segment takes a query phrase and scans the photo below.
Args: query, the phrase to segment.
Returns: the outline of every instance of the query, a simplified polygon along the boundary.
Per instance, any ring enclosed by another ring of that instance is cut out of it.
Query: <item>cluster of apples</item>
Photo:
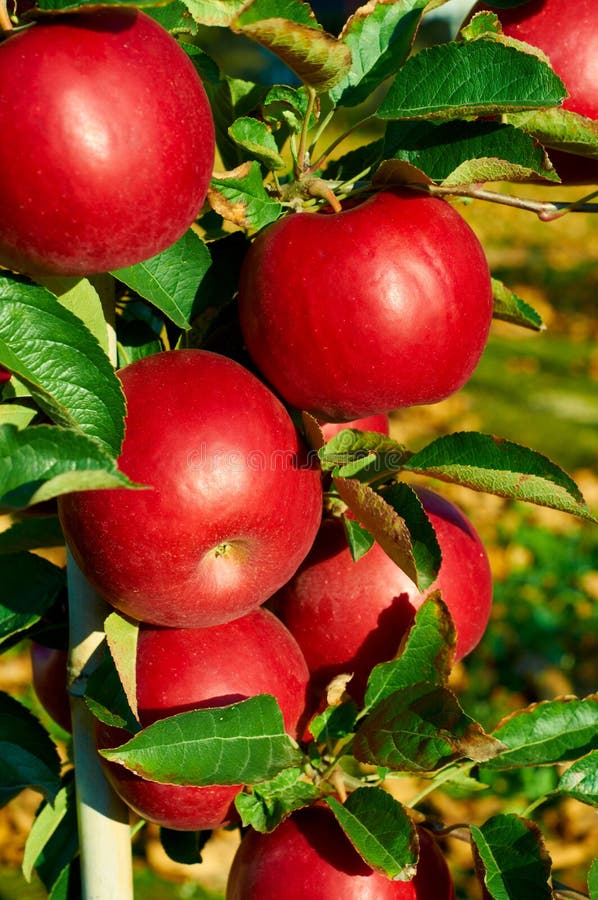
[[[343,422],[378,415],[387,429],[387,410],[441,400],[465,384],[484,350],[492,314],[491,280],[482,248],[470,228],[449,204],[434,198],[388,189],[336,214],[287,216],[257,235],[246,257],[239,286],[239,315],[247,348],[264,381],[227,357],[201,350],[177,350],[140,359],[118,372],[127,401],[126,433],[118,465],[140,489],[79,492],[61,497],[58,510],[71,553],[94,588],[117,609],[140,622],[136,664],[137,702],[141,726],[184,710],[220,706],[265,692],[277,697],[288,733],[302,740],[317,698],[334,673],[354,672],[348,689],[359,702],[371,666],[394,656],[424,596],[378,546],[354,564],[337,522],[322,521],[323,489],[318,463],[303,445],[286,406],[305,410],[324,421]],[[196,72],[177,42],[139,9],[101,9],[35,25],[8,38],[0,48],[0,73],[13,87],[0,106],[0,195],[3,205],[0,242],[1,264],[29,274],[88,274],[127,266],[160,252],[190,227],[204,201],[214,155],[214,130],[207,98]],[[234,866],[228,896],[275,896],[266,879],[303,869],[326,896],[452,897],[452,886],[444,861],[426,831],[420,831],[421,863],[413,883],[394,883],[375,874],[360,859],[326,809],[316,807],[295,814],[272,835],[246,837]],[[474,528],[452,504],[424,490],[419,496],[436,530],[444,558],[438,582],[457,626],[459,657],[476,645],[489,619],[491,584],[487,558]],[[157,784],[106,762],[106,774],[124,800],[143,817],[175,829],[212,829],[235,820],[234,798],[243,786],[187,787]],[[97,733],[99,747],[120,745],[124,735],[101,724]],[[38,651],[38,691],[51,679],[41,671],[52,659]]]

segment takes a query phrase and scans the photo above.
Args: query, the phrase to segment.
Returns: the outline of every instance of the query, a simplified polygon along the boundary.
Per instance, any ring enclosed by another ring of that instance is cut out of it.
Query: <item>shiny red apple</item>
[[[369,673],[375,664],[394,658],[405,633],[412,623],[415,612],[432,591],[439,589],[455,623],[457,634],[456,659],[461,659],[478,644],[487,626],[492,602],[492,580],[488,558],[479,536],[463,513],[452,503],[434,492],[419,488],[418,495],[435,530],[442,554],[442,563],[437,579],[426,592],[420,593],[415,584],[388,556],[377,543],[355,563],[351,556],[340,519],[325,520],[309,554],[294,576],[271,600],[273,608],[298,641],[310,669],[313,694],[320,694],[333,677],[344,672],[355,673],[346,690],[358,701],[362,701]]]
[[[183,629],[140,625],[136,663],[136,687],[139,718],[144,727],[167,716],[192,709],[223,706],[263,693],[271,694],[279,701],[287,731],[295,737],[303,729],[308,678],[307,666],[298,645],[284,626],[267,610],[259,609],[229,623],[209,628]],[[198,830],[218,827],[237,818],[234,800],[242,785],[200,787],[163,784],[143,779],[120,765],[104,762],[104,768],[117,793],[141,816],[166,827],[181,830]],[[117,746],[131,737],[124,732],[98,723],[97,732],[98,745],[102,748]]]
[[[478,3],[473,12],[488,8],[497,14],[507,35],[540,48],[549,57],[552,67],[564,82],[570,95],[563,104],[564,108],[592,119],[598,119],[598,4],[593,0],[531,0],[521,6],[509,9],[498,8],[486,3]],[[549,150],[549,155],[563,181],[570,184],[598,183],[598,161],[561,152]]]
[[[43,20],[6,38],[0,46],[0,134],[0,264],[30,274],[90,274],[128,266],[153,256],[177,240],[193,222],[205,198],[214,160],[214,127],[206,93],[190,60],[176,40],[151,17],[134,8],[102,9]]]
[[[110,489],[72,493],[59,498],[59,514],[68,545],[87,578],[107,601],[132,618],[155,624],[181,627],[205,627],[231,620],[259,606],[291,577],[311,546],[321,520],[322,498],[320,472],[306,454],[287,410],[259,379],[229,358],[203,350],[180,350],[156,354],[136,361],[119,372],[127,402],[126,434],[119,461],[120,468],[135,482],[151,486],[145,490]]]
[[[339,433],[344,429],[349,428],[375,432],[387,435],[389,434],[389,419],[388,414],[384,413],[342,423],[325,422],[320,425],[326,442]]]
[[[477,237],[455,209],[445,201],[411,192],[384,191],[358,205],[334,214],[292,213],[259,233],[245,258],[239,285],[240,321],[248,351],[266,379],[291,406],[308,411],[324,421],[348,421],[411,405],[433,403],[447,397],[463,385],[471,375],[485,346],[492,314],[492,292],[487,262]]]
[[[346,836],[330,810],[322,806],[313,806],[294,813],[270,833],[261,834],[253,830],[247,832],[234,858],[228,879],[226,900],[316,900],[454,900],[454,888],[447,864],[436,842],[424,828],[418,828],[420,852],[416,876],[409,882],[394,881],[374,871],[363,861]]]
[[[36,642],[32,642],[30,648],[33,688],[38,699],[48,715],[66,731],[70,732],[72,728],[69,698],[67,690],[67,672],[68,652],[62,649],[46,647]]]

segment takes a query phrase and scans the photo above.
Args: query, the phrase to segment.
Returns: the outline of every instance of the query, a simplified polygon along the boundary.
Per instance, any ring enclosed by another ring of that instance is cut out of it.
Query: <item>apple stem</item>
[[[325,199],[331,207],[335,213],[342,212],[342,205],[328,184],[323,179],[313,178],[307,184],[309,196],[316,197]]]
[[[8,13],[6,0],[0,0],[0,29],[4,32],[9,32],[13,30],[13,24]]]
[[[449,196],[463,197],[483,200],[513,207],[535,213],[541,221],[548,222],[553,221],[571,212],[598,212],[598,204],[589,203],[590,200],[598,196],[598,190],[578,200],[566,203],[538,201],[496,192],[483,188],[478,184],[462,185],[458,186],[427,184],[418,183],[404,186],[438,196],[444,197]]]
[[[300,178],[305,172],[309,170],[309,155],[307,149],[307,137],[309,130],[309,123],[315,107],[316,97],[316,92],[314,88],[307,86],[308,100],[306,111],[302,125],[299,146],[297,155],[296,172],[297,178]]]

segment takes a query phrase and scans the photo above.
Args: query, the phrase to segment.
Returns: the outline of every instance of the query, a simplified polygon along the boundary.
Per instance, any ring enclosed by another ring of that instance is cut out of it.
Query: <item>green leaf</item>
[[[40,548],[64,546],[64,538],[58,517],[53,515],[30,518],[13,522],[11,527],[0,533],[0,554],[17,554],[26,551]]]
[[[45,803],[40,808],[27,838],[22,865],[23,874],[27,882],[31,881],[34,866],[40,854],[63,820],[66,815],[69,802],[72,802],[73,790],[73,784],[71,780],[69,783],[61,787],[52,802]]]
[[[0,645],[8,638],[27,629],[40,620],[42,616],[53,604],[67,584],[64,570],[37,555],[26,552],[0,554],[0,582],[2,589],[0,596]]]
[[[352,792],[343,805],[331,796],[326,800],[346,835],[365,861],[372,869],[397,881],[407,881],[412,879],[416,872],[419,842],[414,824],[400,803],[384,790],[374,787],[362,787]]]
[[[393,482],[380,488],[379,492],[384,499],[406,523],[410,536],[412,551],[417,573],[415,581],[421,591],[425,591],[433,584],[437,577],[441,566],[441,552],[435,531],[426,513],[416,492],[407,484],[403,482]]]
[[[590,900],[598,900],[598,858],[596,858],[591,865],[588,875],[588,885]]]
[[[125,475],[118,470],[116,461],[101,443],[79,432],[52,426],[35,426],[19,431],[13,426],[5,425],[0,428],[0,506],[9,509],[22,509],[30,505],[54,498],[70,491],[93,489],[136,487]]]
[[[311,19],[309,7],[298,0],[253,0],[234,22],[234,28],[262,45],[279,57],[298,77],[306,85],[319,92],[325,92],[334,86],[347,72],[351,63],[351,52],[347,46],[321,30],[316,21]],[[297,14],[301,7],[305,10],[305,14]],[[284,16],[291,15],[293,20]]]
[[[354,731],[356,721],[357,709],[352,700],[339,705],[329,706],[313,718],[309,724],[309,731],[318,743],[330,743],[342,738],[346,737]]]
[[[253,786],[249,792],[241,792],[235,799],[235,805],[240,815],[243,826],[251,826],[257,831],[263,833],[271,831],[279,825],[292,811],[309,805],[319,797],[320,793],[313,783],[306,778],[302,768],[294,767],[282,771],[273,779]]]
[[[252,157],[265,165],[268,169],[277,170],[285,167],[285,161],[279,153],[275,138],[265,123],[251,117],[240,117],[228,129],[229,134],[234,141],[248,152]]]
[[[260,229],[279,218],[282,211],[281,204],[269,196],[264,187],[260,168],[257,162],[244,164],[232,172],[213,177],[208,194],[209,201],[212,208],[226,220],[244,228]]]
[[[333,481],[339,495],[359,521],[374,538],[391,559],[401,568],[416,585],[417,573],[409,532],[405,521],[384,498],[370,487],[354,479],[336,477]]]
[[[379,701],[356,733],[353,744],[354,755],[361,762],[412,772],[433,771],[460,757],[483,761],[499,753],[503,745],[493,737],[485,734],[480,726],[463,712],[454,694],[445,687],[433,684],[419,683],[398,690]]]
[[[87,680],[84,698],[89,709],[98,720],[113,727],[125,729],[132,733],[140,732],[140,726],[132,710],[120,680],[118,671],[107,647],[101,662]]]
[[[292,133],[298,133],[302,128],[308,109],[308,93],[303,87],[297,89],[284,85],[275,85],[268,92],[262,103],[262,111],[265,120],[272,125],[279,125],[282,121]],[[316,123],[313,114],[310,120],[310,128]]]
[[[185,0],[185,4],[191,13],[196,22],[203,25],[225,27],[231,24],[240,10],[246,5],[247,0]]]
[[[115,453],[119,451],[124,431],[124,397],[120,383],[106,354],[79,318],[62,305],[49,290],[32,284],[25,278],[0,272],[0,362],[23,381],[40,407],[56,424],[70,427],[101,441]]]
[[[540,315],[525,301],[518,296],[497,279],[492,278],[493,302],[493,317],[537,332],[545,329],[544,323]]]
[[[138,719],[136,673],[137,647],[140,624],[113,611],[104,621],[104,629],[111,658],[116,669],[120,683],[130,710],[135,718]]]
[[[594,750],[575,762],[567,769],[561,777],[554,792],[566,795],[594,807],[598,807],[598,750]]]
[[[591,521],[596,521],[574,481],[558,466],[540,453],[502,438],[475,432],[461,432],[438,438],[411,457],[404,465],[404,469],[501,496],[530,502],[572,514]]]
[[[34,715],[16,700],[7,694],[0,692],[0,768],[2,775],[0,782],[0,805],[4,805],[24,789],[30,787],[42,793],[48,800],[52,800],[60,789],[60,774],[61,762],[54,744],[47,732]]]
[[[375,542],[371,534],[359,523],[353,519],[343,516],[342,520],[352,558],[355,563],[366,554],[371,549]]]
[[[559,109],[538,110],[531,112],[508,114],[505,120],[525,132],[533,136],[547,146],[598,159],[598,122],[567,110]]]
[[[494,900],[542,900],[550,900],[552,892],[548,882],[550,874],[550,858],[543,845],[541,833],[536,824],[512,814],[500,814],[490,818],[482,827],[470,826],[471,834],[476,852],[476,866],[490,896]]]
[[[62,305],[83,321],[88,329],[95,337],[105,353],[109,356],[108,333],[102,298],[109,298],[112,303],[114,291],[114,282],[107,273],[86,278],[67,276],[57,276],[35,277],[35,281],[52,292]]]
[[[383,152],[384,159],[396,159],[408,162],[424,172],[433,180],[447,185],[492,180],[526,180],[538,176],[558,181],[556,174],[548,168],[546,155],[535,139],[512,126],[495,121],[463,121],[458,119],[450,122],[410,121],[389,122],[386,131]]]
[[[180,0],[168,0],[165,6],[145,6],[144,11],[161,24],[163,28],[173,34],[186,33],[197,34],[197,26],[188,10],[186,5]]]
[[[295,743],[285,732],[282,715],[275,699],[269,695],[260,695],[226,707],[201,709],[183,713],[161,720],[146,728],[120,748],[102,751],[102,755],[111,761],[124,765],[143,777],[164,783],[197,785],[254,783],[271,779],[284,769],[300,764],[302,756]]]
[[[38,410],[31,405],[20,404],[13,402],[5,402],[0,405],[0,427],[6,425],[13,425],[20,430],[28,426],[35,418],[38,414]]]
[[[237,19],[236,25],[240,27],[251,24],[258,23],[264,19],[281,18],[290,23],[306,25],[321,30],[320,26],[315,17],[310,5],[302,0],[247,0]]]
[[[332,471],[344,478],[358,478],[363,481],[376,480],[386,475],[395,473],[401,468],[405,455],[405,448],[395,440],[380,433],[351,428],[345,428],[328,441],[318,452],[323,471]]]
[[[376,87],[399,69],[409,55],[424,11],[430,5],[430,0],[379,0],[374,4],[368,3],[357,10],[349,19],[340,35],[341,39],[350,48],[352,56],[351,68],[345,77],[332,88],[330,95],[336,104],[342,106],[355,106],[368,98]]]
[[[192,230],[188,230],[178,241],[166,250],[150,259],[131,267],[114,271],[113,275],[142,297],[150,302],[160,310],[179,327],[186,330],[190,327],[198,292],[204,277],[209,268],[211,261],[209,250],[203,242]]]
[[[500,43],[480,40],[467,43],[454,43],[440,44],[421,51],[410,58],[398,73],[377,112],[378,118],[389,119],[462,118],[466,115],[490,115],[559,105],[567,95],[564,85],[547,64],[536,57]]]
[[[198,831],[184,832],[160,827],[160,841],[164,850],[170,859],[181,864],[190,865],[202,862],[201,852],[211,834],[211,831]]]
[[[75,849],[70,863],[62,869],[58,876],[52,883],[52,887],[48,896],[48,900],[75,900],[83,895],[83,891],[80,864],[80,858],[74,854],[78,851]],[[73,838],[77,838],[76,831]]]
[[[72,770],[63,780],[67,787],[66,806],[65,814],[44,845],[35,862],[35,867],[37,874],[49,893],[49,897],[58,900],[72,900],[81,896],[79,862],[77,857],[79,846],[77,828],[77,814]]]
[[[456,631],[447,608],[437,592],[424,602],[416,613],[414,623],[408,634],[406,642],[398,658],[375,666],[370,675],[365,696],[365,710],[372,709],[375,705],[401,688],[417,684],[422,681],[435,685],[446,685],[453,664],[456,640]]]
[[[541,702],[523,710],[519,710],[510,716],[493,731],[493,735],[508,748],[488,764],[493,770],[533,765],[545,765],[574,760],[598,748],[598,695],[592,695],[583,700],[567,699]]]

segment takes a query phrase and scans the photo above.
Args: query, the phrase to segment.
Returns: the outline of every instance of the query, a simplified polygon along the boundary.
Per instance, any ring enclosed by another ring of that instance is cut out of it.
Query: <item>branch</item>
[[[406,186],[437,196],[455,196],[483,200],[517,208],[535,213],[541,221],[548,222],[553,221],[571,212],[587,212],[594,213],[598,212],[598,203],[588,203],[592,199],[598,196],[598,190],[578,200],[571,202],[558,202],[538,201],[492,191],[484,188],[477,184],[454,186],[417,183]]]

